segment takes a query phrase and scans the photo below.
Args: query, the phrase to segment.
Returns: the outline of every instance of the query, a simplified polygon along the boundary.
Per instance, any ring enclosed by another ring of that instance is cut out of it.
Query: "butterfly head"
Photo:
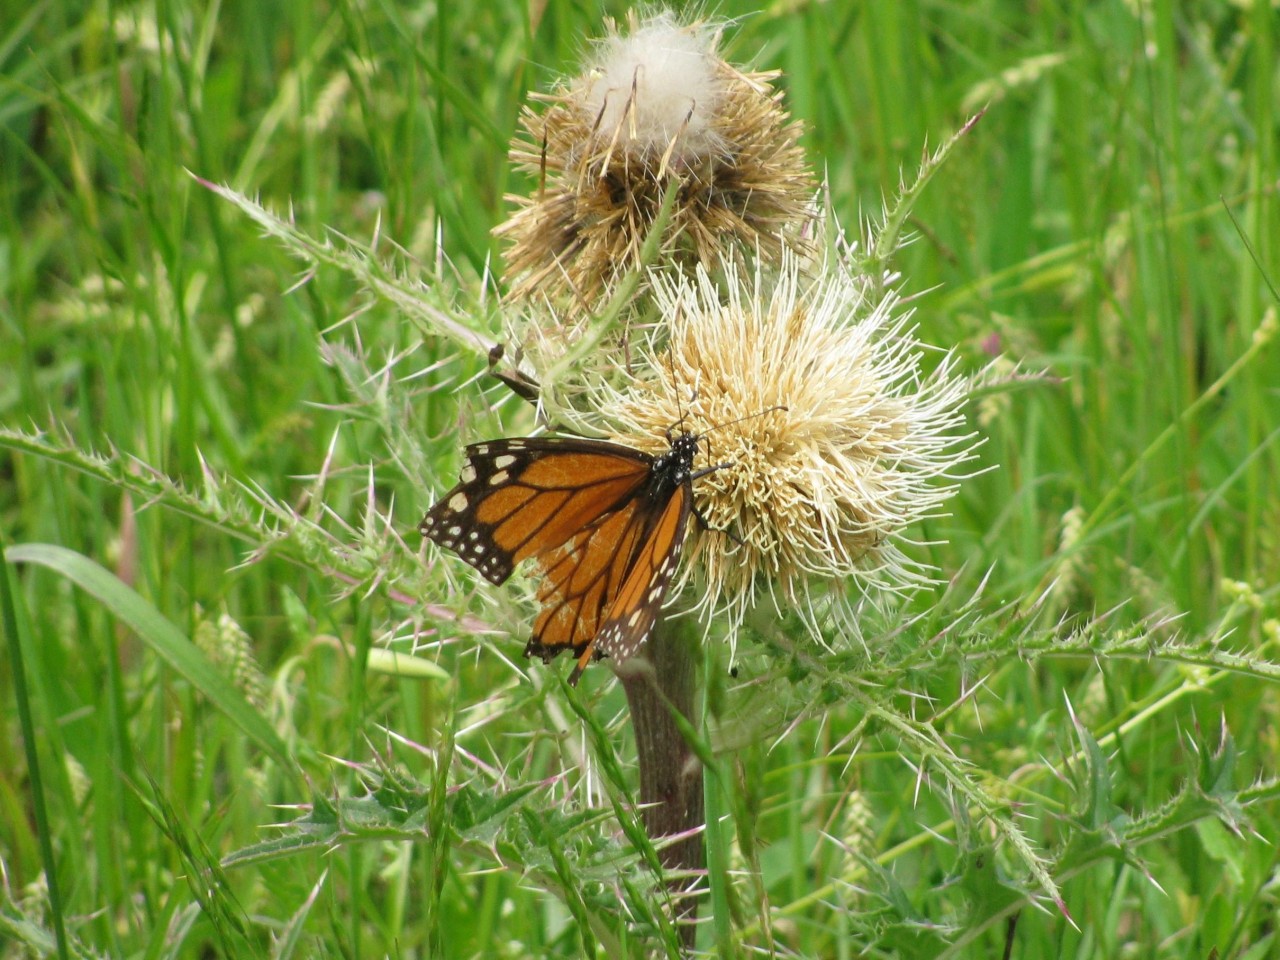
[[[655,458],[652,470],[655,476],[661,476],[676,484],[683,483],[693,476],[693,464],[698,452],[701,436],[693,433],[682,432],[668,435],[670,446],[669,450]]]

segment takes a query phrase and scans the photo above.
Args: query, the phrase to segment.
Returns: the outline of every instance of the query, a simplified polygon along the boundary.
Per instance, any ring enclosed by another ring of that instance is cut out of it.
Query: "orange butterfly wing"
[[[563,649],[573,649],[578,661],[568,680],[574,685],[593,656],[605,655],[620,661],[633,657],[656,623],[668,584],[678,562],[690,510],[689,485],[680,484],[655,515],[650,503],[639,497],[581,533],[540,562],[545,574],[537,596],[542,606],[525,653],[548,661]]]
[[[621,660],[633,656],[656,622],[668,584],[676,566],[691,507],[689,469],[698,439],[686,434],[674,440],[671,454],[657,458],[624,446],[574,437],[499,440],[469,446],[463,480],[430,510],[419,527],[423,535],[456,552],[494,583],[503,583],[521,560],[532,558],[543,573],[537,596],[541,608],[525,653],[548,661],[563,650],[572,650],[579,661],[568,679],[575,684],[592,656],[608,655]]]
[[[691,508],[691,486],[687,481],[679,486],[644,538],[631,571],[609,608],[606,620],[596,635],[596,643],[601,653],[620,661],[631,658],[650,634],[660,613],[667,588],[677,566]],[[588,662],[585,654],[579,661],[570,679],[574,681]]]
[[[648,476],[651,458],[622,446],[576,438],[530,438],[492,441],[469,446],[461,482],[432,507],[419,526],[421,534],[454,551],[496,585],[505,582],[519,562],[554,549],[631,498]]]

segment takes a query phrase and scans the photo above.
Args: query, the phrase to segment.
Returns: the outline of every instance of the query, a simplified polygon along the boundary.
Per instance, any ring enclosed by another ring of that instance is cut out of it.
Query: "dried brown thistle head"
[[[612,28],[583,73],[537,99],[547,106],[540,112],[526,106],[511,153],[515,165],[539,178],[534,195],[511,197],[518,209],[494,232],[508,241],[507,262],[512,278],[512,299],[545,298],[576,311],[598,308],[620,278],[642,264],[642,247],[659,224],[657,262],[714,267],[736,248],[768,261],[777,261],[785,243],[795,244],[809,217],[814,184],[798,141],[802,128],[789,117],[770,82],[777,74],[743,71],[728,64],[716,52],[720,30],[704,22],[681,23],[669,12],[631,21],[627,36]],[[660,224],[663,201],[669,190],[675,193],[669,218]]]

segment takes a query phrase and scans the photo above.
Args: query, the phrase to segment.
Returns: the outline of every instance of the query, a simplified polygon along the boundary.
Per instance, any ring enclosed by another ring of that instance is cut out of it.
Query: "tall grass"
[[[606,669],[592,669],[577,693],[519,657],[531,613],[519,590],[484,587],[411,533],[425,506],[454,480],[463,442],[527,431],[533,424],[443,323],[500,336],[501,251],[489,236],[517,182],[504,157],[526,91],[544,89],[623,4],[485,2],[408,6],[338,4],[0,4],[0,525],[12,586],[0,745],[0,955],[490,957],[674,954],[678,942],[638,817],[622,696]],[[1261,957],[1280,955],[1275,936],[1280,605],[1280,365],[1273,284],[1279,270],[1276,14],[1269,4],[1099,2],[1038,6],[992,0],[975,4],[723,3],[731,57],[778,70],[838,219],[852,230],[912,181],[923,157],[986,107],[911,208],[912,243],[897,254],[924,341],[955,350],[974,375],[996,357],[997,378],[973,397],[981,471],[915,539],[942,583],[867,626],[871,644],[814,657],[774,636],[744,647],[732,677],[724,650],[706,650],[709,888],[699,946],[721,956],[995,956],[1011,936],[1014,956]]]

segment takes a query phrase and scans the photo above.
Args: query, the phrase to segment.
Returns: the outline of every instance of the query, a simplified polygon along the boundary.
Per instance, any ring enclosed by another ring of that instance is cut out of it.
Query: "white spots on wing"
[[[461,513],[467,509],[469,502],[467,495],[461,491],[457,491],[449,500],[447,504],[448,508],[455,513]]]
[[[490,445],[481,443],[474,446],[471,450],[471,454],[475,456],[486,456],[490,450]]]
[[[480,556],[481,551],[477,551],[477,555],[474,559],[475,566],[485,578],[495,583],[501,583],[511,574],[510,562],[505,558],[498,555]]]
[[[495,583],[502,583],[512,572],[511,558],[498,548],[496,544],[486,540],[476,530],[471,530],[463,537],[441,540],[442,545],[457,552],[460,558],[477,569],[485,578]]]
[[[488,478],[487,483],[491,486],[496,487],[505,483],[509,480],[510,476],[509,472],[504,469],[498,471]]]
[[[499,470],[503,470],[516,462],[516,457],[508,454],[504,454],[495,458],[492,465]]]
[[[477,475],[475,467],[473,463],[468,461],[463,467],[460,473],[460,483],[465,484],[473,482]]]

